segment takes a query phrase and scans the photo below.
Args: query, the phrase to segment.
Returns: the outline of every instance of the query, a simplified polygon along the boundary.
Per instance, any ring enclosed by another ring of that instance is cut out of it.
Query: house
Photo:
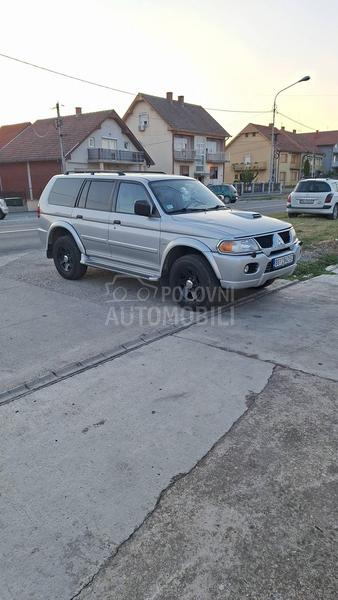
[[[226,147],[229,160],[225,169],[225,182],[242,181],[249,172],[256,182],[265,182],[269,181],[270,172],[272,124],[267,126],[249,123],[239,134],[232,139]],[[303,134],[297,134],[296,130],[289,132],[283,127],[279,129],[274,127],[275,141],[275,180],[287,186],[295,185],[303,174],[305,160],[308,159],[311,173],[315,174],[321,170],[322,160],[322,154],[319,148],[310,140],[303,139]]]
[[[0,126],[0,149],[6,146],[10,142],[14,139],[26,128],[32,124],[29,122],[25,122],[23,123]]]
[[[83,113],[79,107],[75,113],[61,118],[61,130],[65,171],[111,170],[143,170],[154,163],[141,144],[114,110],[110,110],[88,113]],[[0,150],[0,175],[3,190],[11,190],[31,201],[38,199],[47,182],[53,175],[62,172],[62,165],[59,135],[55,118],[39,120],[25,128]]]
[[[315,132],[300,134],[301,138],[308,143],[318,147],[323,156],[322,165],[322,172],[323,176],[330,176],[332,175],[338,177],[338,130],[328,131],[320,131],[318,130]]]
[[[145,149],[150,153],[154,160],[155,164],[154,170],[159,170],[167,173],[195,177],[206,183],[222,183],[224,179],[225,149],[225,142],[229,137],[228,132],[201,106],[185,102],[184,96],[178,96],[177,100],[173,100],[173,93],[168,91],[165,98],[141,93],[137,95],[125,114],[123,119],[131,130],[140,140]]]

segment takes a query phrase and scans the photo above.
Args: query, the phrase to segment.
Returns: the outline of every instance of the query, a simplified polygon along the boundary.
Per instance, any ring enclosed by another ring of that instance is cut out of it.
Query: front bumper
[[[268,256],[262,252],[258,253],[253,258],[252,254],[248,255],[213,254],[219,273],[220,284],[222,288],[242,289],[253,287],[259,287],[265,284],[266,281],[280,277],[286,277],[292,275],[295,270],[301,254],[301,243],[297,240],[291,247],[271,256]],[[281,257],[288,254],[294,254],[294,260],[293,264],[274,270],[269,270],[273,258]],[[255,269],[255,273],[245,273],[244,269],[248,265]]]

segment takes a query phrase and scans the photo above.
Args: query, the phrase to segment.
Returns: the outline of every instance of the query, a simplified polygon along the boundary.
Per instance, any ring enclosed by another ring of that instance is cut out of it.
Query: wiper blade
[[[204,212],[208,209],[202,208],[195,208],[183,207],[185,208],[175,210],[170,212],[169,214],[175,214],[191,212]]]
[[[207,208],[208,209],[204,209],[204,210],[208,211],[215,210],[224,209],[228,209],[230,208],[224,205],[215,205],[215,206]]]

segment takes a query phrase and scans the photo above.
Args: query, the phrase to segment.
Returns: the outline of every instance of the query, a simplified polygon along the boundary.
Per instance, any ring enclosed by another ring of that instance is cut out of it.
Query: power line
[[[25,60],[10,56],[1,52],[0,54],[1,57],[41,70],[63,77],[74,80],[94,86],[125,94],[133,96],[137,95],[136,93],[116,88],[103,84],[95,82],[82,78],[64,73],[50,68],[35,64]],[[217,111],[231,113],[237,113],[266,114],[271,112],[271,110],[260,110],[256,111],[250,110],[237,110],[218,108],[206,108],[206,110]]]
[[[276,111],[277,113],[285,118],[286,118],[291,121],[295,123],[313,131],[317,131],[318,130],[314,128],[304,124],[278,111]]]
[[[95,82],[90,81],[76,76],[74,76],[45,67],[20,59],[1,53],[0,52],[0,56],[19,63],[27,65],[31,67],[45,71],[67,78],[91,85],[107,89],[113,91],[130,95],[135,96],[135,93],[115,88],[102,84]]]

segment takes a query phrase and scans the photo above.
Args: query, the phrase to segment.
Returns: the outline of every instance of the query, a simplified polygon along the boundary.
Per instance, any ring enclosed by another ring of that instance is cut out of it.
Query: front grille
[[[273,246],[273,234],[267,234],[269,235],[264,235],[255,237],[256,242],[260,245],[261,248],[272,248]],[[287,230],[285,231],[277,232],[282,239],[284,243],[284,244],[288,244],[290,241],[290,232],[291,231]]]
[[[272,247],[273,241],[273,235],[271,234],[269,235],[259,236],[255,238],[256,242],[262,247],[260,248],[268,248]]]
[[[273,270],[272,267],[272,262],[270,261],[267,265],[265,271],[265,273],[268,273],[272,271]]]

